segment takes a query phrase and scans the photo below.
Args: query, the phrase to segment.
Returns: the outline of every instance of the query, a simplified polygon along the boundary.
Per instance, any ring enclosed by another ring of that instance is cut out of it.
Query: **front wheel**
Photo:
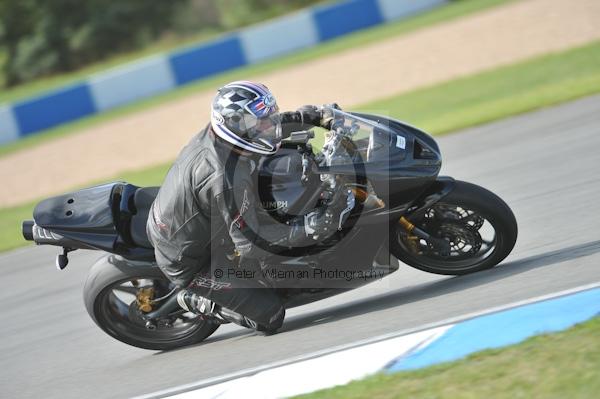
[[[191,312],[177,311],[148,327],[143,314],[150,311],[167,297],[174,287],[156,266],[143,262],[130,262],[117,256],[110,255],[100,259],[92,268],[84,286],[84,303],[89,314],[98,326],[113,338],[130,345],[145,349],[156,350],[169,350],[197,343],[207,338],[218,328],[219,324],[206,320]]]
[[[493,193],[479,186],[466,182],[456,181],[453,191],[429,208],[420,219],[411,220],[414,224],[434,237],[445,240],[449,243],[450,250],[442,251],[436,246],[407,232],[399,223],[394,222],[391,230],[390,245],[390,252],[404,263],[424,271],[444,275],[463,275],[491,268],[500,263],[512,250],[516,242],[518,229],[514,214],[505,202]]]

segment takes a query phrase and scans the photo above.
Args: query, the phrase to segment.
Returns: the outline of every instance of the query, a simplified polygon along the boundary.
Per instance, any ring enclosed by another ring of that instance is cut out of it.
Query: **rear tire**
[[[464,208],[474,212],[488,222],[493,228],[495,232],[494,245],[486,256],[480,259],[473,259],[471,263],[463,258],[460,262],[454,261],[449,257],[446,262],[440,257],[429,256],[422,251],[411,250],[403,238],[403,228],[395,222],[390,231],[394,232],[390,238],[390,252],[404,263],[421,270],[432,273],[444,275],[462,275],[492,268],[498,264],[507,257],[514,247],[518,233],[517,223],[513,212],[503,200],[493,193],[479,186],[466,182],[456,181],[454,189],[437,203],[432,206],[432,210],[437,206],[452,206]],[[422,221],[412,220],[415,225],[419,227]],[[435,232],[429,231],[425,226],[424,230],[435,236]]]
[[[109,255],[102,258],[92,267],[84,286],[84,301],[88,314],[101,329],[114,338],[129,345],[150,350],[170,350],[201,342],[213,333],[218,328],[219,324],[198,318],[190,321],[188,327],[170,333],[168,328],[161,332],[158,329],[154,331],[147,330],[135,316],[135,304],[129,306],[128,312],[125,311],[127,304],[119,300],[113,291],[115,286],[134,280],[149,280],[165,284],[170,284],[158,267],[149,263],[135,262],[128,262],[120,257]]]

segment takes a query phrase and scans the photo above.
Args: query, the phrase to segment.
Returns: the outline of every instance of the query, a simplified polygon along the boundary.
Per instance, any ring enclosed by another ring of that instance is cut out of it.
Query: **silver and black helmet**
[[[248,81],[234,81],[219,89],[212,103],[211,125],[215,133],[222,139],[243,150],[263,155],[272,155],[277,151],[281,137],[281,120],[278,107],[275,98],[266,86]]]

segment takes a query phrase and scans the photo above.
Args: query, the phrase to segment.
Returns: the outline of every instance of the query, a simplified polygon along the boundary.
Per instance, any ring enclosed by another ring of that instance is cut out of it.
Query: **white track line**
[[[133,399],[139,399],[160,398],[174,395],[216,384],[225,382],[233,379],[252,375],[269,369],[319,357],[341,351],[417,332],[450,324],[456,324],[456,323],[477,317],[510,309],[533,303],[560,297],[583,291],[600,287],[600,282],[596,282],[553,293],[535,297],[529,299],[513,302],[508,304],[490,308],[480,311],[470,313],[460,316],[454,317],[408,329],[398,331],[337,346],[308,354],[298,356],[256,367],[245,369],[220,376],[206,379],[192,383],[184,384],[136,397]]]

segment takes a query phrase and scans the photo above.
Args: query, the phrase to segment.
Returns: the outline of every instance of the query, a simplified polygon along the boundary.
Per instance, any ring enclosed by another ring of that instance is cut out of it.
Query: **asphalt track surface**
[[[444,137],[439,139],[445,163],[442,173],[484,186],[500,195],[513,209],[519,222],[520,234],[515,250],[500,266],[492,270],[458,278],[432,275],[406,267],[389,277],[365,287],[316,303],[290,310],[281,334],[263,338],[233,325],[223,327],[203,344],[169,352],[153,352],[130,347],[112,339],[96,327],[87,315],[82,302],[82,285],[89,267],[98,254],[80,251],[72,254],[69,267],[60,273],[53,267],[55,248],[25,248],[0,256],[0,316],[0,397],[111,398],[130,397],[270,363],[391,332],[408,329],[538,296],[600,281],[600,154],[600,96],[595,96]]]

